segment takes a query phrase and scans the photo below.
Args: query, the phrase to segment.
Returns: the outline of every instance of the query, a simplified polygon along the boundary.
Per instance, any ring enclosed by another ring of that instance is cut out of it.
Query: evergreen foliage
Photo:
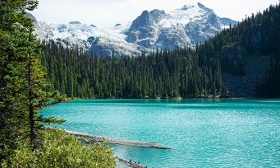
[[[26,100],[28,96],[23,92],[27,91],[27,85],[26,70],[28,58],[28,54],[33,53],[33,49],[29,50],[29,44],[34,42],[28,39],[31,29],[32,23],[24,14],[26,8],[33,8],[36,4],[24,2],[19,0],[15,1],[0,1],[0,23],[1,21],[0,30],[0,68],[0,109],[1,113],[0,118],[0,157],[2,160],[3,155],[2,151],[7,144],[12,150],[14,147],[15,140],[23,135],[27,136],[28,126],[28,106]]]
[[[53,147],[48,150],[59,150],[59,146],[43,146],[50,144],[45,144],[44,138],[45,134],[41,134],[43,127],[42,122],[63,122],[63,120],[58,120],[52,117],[46,119],[38,114],[40,109],[66,100],[56,91],[46,92],[46,89],[49,85],[45,78],[46,70],[41,64],[40,58],[42,47],[33,33],[33,21],[26,14],[26,10],[33,10],[39,3],[35,0],[2,0],[0,3],[0,88],[0,163],[9,167],[37,167],[37,161],[28,166],[28,161],[33,160],[35,156],[39,155],[38,150],[47,150],[48,147]],[[68,166],[77,162],[86,162],[81,156],[85,155],[73,150],[72,154],[75,154],[73,163],[69,161]],[[63,156],[54,152],[50,159],[56,160]],[[95,152],[102,152],[102,146],[99,147],[100,151]],[[77,146],[81,152],[82,146]],[[102,153],[96,153],[96,155],[102,155]],[[57,140],[58,137],[52,137]],[[50,135],[56,136],[54,133]],[[73,145],[77,145],[76,141]],[[48,136],[46,138],[52,138]]]
[[[182,98],[199,97],[226,97],[230,95],[222,80],[222,75],[225,73],[235,76],[244,76],[246,73],[246,64],[251,60],[257,60],[261,57],[266,56],[271,63],[268,67],[262,67],[267,70],[266,76],[261,76],[257,85],[256,92],[256,96],[261,97],[280,97],[279,80],[279,67],[280,21],[279,5],[271,6],[270,7],[261,13],[253,14],[236,25],[232,25],[204,43],[198,44],[195,50],[188,49],[179,49],[172,51],[157,51],[147,56],[143,55],[139,57],[126,57],[119,59],[110,56],[103,58],[88,55],[79,50],[73,50],[67,49],[53,42],[45,42],[44,55],[42,61],[48,70],[48,78],[52,84],[51,91],[57,89],[62,93],[69,97],[82,98],[154,98],[158,97],[165,98],[184,97]]]
[[[242,76],[246,74],[245,69],[247,61],[254,59],[256,60],[265,55],[270,61],[270,65],[266,68],[267,72],[265,77],[260,77],[256,90],[256,96],[261,97],[280,97],[279,64],[280,54],[280,8],[278,4],[274,6],[271,6],[262,12],[258,12],[258,13],[246,18],[240,23],[222,31],[213,38],[198,47],[197,50],[199,57],[199,61],[200,65],[207,65],[215,60],[220,62],[222,72],[233,75]]]
[[[78,51],[67,49],[53,42],[45,44],[44,53],[42,59],[42,63],[47,67],[49,80],[53,84],[49,91],[57,89],[68,97],[79,98],[169,98],[181,97],[185,98],[192,97],[217,97],[227,95],[221,77],[221,72],[219,62],[213,62],[207,65],[201,66],[198,65],[198,58],[194,51],[190,49],[178,49],[174,51],[158,51],[148,56],[144,55],[137,57],[124,57],[117,60],[114,56],[102,58],[95,56],[91,56]]]
[[[3,149],[4,145],[9,145],[13,150],[13,145],[17,138],[29,140],[32,149],[36,149],[36,131],[43,126],[39,122],[46,121],[56,121],[52,118],[48,119],[38,115],[38,111],[42,108],[63,101],[63,98],[56,92],[53,93],[45,92],[44,89],[48,84],[44,77],[46,73],[45,68],[42,67],[39,56],[41,51],[41,47],[33,34],[33,21],[26,16],[26,10],[32,10],[37,6],[38,2],[37,1],[15,0],[17,1],[1,1],[0,15],[1,25],[0,30],[1,46],[0,50],[1,58],[1,65],[0,70],[1,74],[0,79],[1,86],[0,91],[0,107],[1,115],[0,119],[1,123],[0,136],[1,141],[0,148]]]

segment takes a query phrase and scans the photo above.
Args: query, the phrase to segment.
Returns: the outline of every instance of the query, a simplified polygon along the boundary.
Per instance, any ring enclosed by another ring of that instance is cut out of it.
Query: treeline
[[[222,79],[224,72],[233,76],[242,76],[246,75],[246,68],[249,61],[256,60],[261,60],[260,58],[266,57],[269,63],[268,65],[261,65],[263,69],[263,74],[259,74],[259,78],[252,86],[256,97],[280,97],[280,75],[279,71],[280,63],[280,10],[279,5],[274,5],[263,11],[246,18],[242,22],[235,25],[231,25],[209,40],[203,43],[197,45],[196,49],[177,49],[173,51],[157,51],[148,55],[143,54],[138,57],[125,57],[117,59],[113,56],[102,58],[95,56],[88,55],[79,50],[73,50],[67,49],[53,42],[44,43],[44,51],[42,59],[43,64],[47,67],[48,73],[48,78],[53,84],[49,91],[57,90],[69,97],[84,98],[168,98],[182,97],[184,98],[199,97],[226,97],[230,95]]]
[[[49,81],[52,83],[51,91],[56,89],[68,97],[89,98],[172,98],[181,97],[185,98],[192,97],[215,97],[226,96],[226,91],[221,78],[221,70],[219,62],[214,61],[210,64],[199,66],[199,60],[195,51],[188,49],[178,49],[174,51],[158,51],[148,56],[144,54],[138,57],[124,57],[117,59],[113,56],[104,58],[88,55],[78,50],[70,50],[52,42],[44,44],[44,52],[42,58],[42,62],[47,68]]]

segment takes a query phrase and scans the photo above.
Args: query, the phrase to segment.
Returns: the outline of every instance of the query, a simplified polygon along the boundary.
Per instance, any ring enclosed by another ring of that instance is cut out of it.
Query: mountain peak
[[[150,11],[146,10],[134,20],[126,24],[116,24],[114,27],[102,30],[93,25],[84,24],[79,21],[72,21],[68,24],[52,25],[47,25],[43,23],[37,23],[37,34],[41,37],[57,41],[61,40],[65,46],[78,46],[82,47],[90,53],[93,53],[101,55],[111,55],[113,50],[118,56],[125,55],[139,55],[142,51],[149,52],[155,47],[162,49],[173,49],[177,47],[183,48],[187,47],[194,47],[197,43],[205,41],[216,34],[229,24],[235,22],[229,19],[218,17],[212,10],[200,3],[198,3],[191,5],[185,5],[181,8],[169,11],[155,9]]]

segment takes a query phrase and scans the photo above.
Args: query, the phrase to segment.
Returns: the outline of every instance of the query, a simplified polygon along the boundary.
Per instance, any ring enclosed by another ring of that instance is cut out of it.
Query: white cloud
[[[97,25],[99,27],[105,27],[112,26],[117,23],[121,23],[131,21],[141,14],[142,10],[147,10],[158,9],[169,10],[179,8],[184,5],[193,4],[198,2],[198,0],[39,0],[39,8],[32,13],[38,18],[36,19],[51,23],[67,23],[73,20],[78,20],[84,23]],[[236,20],[240,20],[246,16],[244,15],[250,15],[266,8],[271,4],[275,4],[279,1],[277,0],[223,0],[225,1],[218,0],[200,0],[201,3],[210,8],[214,10],[219,16],[224,17],[228,17]]]

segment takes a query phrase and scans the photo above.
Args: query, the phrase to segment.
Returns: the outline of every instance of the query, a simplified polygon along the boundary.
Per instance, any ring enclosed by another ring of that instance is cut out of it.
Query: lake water
[[[171,100],[128,100],[118,99],[116,100],[78,100],[60,104],[41,111],[43,115],[66,119],[68,121],[57,127],[75,131],[109,137],[152,142],[157,142],[158,144],[172,148],[172,150],[166,150],[145,148],[117,145],[112,146],[116,155],[123,158],[141,163],[149,167],[162,168],[209,167],[280,167],[280,100],[259,100],[237,99],[232,100],[214,99],[188,99],[179,101]]]

